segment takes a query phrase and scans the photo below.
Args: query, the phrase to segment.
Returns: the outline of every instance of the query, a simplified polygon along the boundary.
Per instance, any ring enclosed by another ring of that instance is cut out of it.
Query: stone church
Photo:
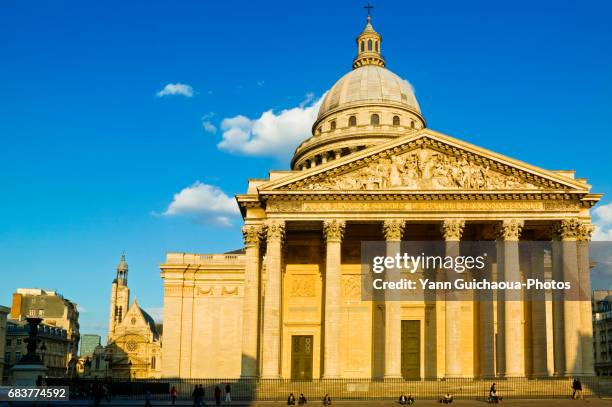
[[[133,379],[156,378],[161,377],[161,338],[157,331],[153,318],[144,310],[140,308],[135,298],[130,306],[130,291],[128,285],[128,265],[123,254],[116,270],[116,277],[112,283],[109,319],[109,331],[107,344],[101,355],[102,361],[97,361],[97,370],[95,363],[92,367],[91,377],[111,377],[115,379]]]
[[[561,260],[574,263],[582,290],[590,292],[588,244],[592,231],[589,209],[599,201],[585,178],[576,178],[573,170],[546,170],[429,129],[410,85],[385,67],[380,34],[373,29],[370,17],[358,37],[353,69],[337,81],[326,94],[312,128],[312,136],[297,146],[289,171],[271,171],[268,179],[250,179],[246,192],[236,197],[244,222],[244,252],[221,254],[168,253],[161,270],[164,286],[164,336],[162,376],[168,378],[230,378],[249,377],[299,379],[340,378],[414,379],[461,377],[532,377],[588,375],[593,373],[591,309],[589,300],[552,302],[549,294],[541,301],[369,301],[362,296],[361,241],[397,242],[412,240],[442,242],[452,252],[455,242],[487,240],[502,243],[495,266],[520,279],[529,268],[548,280]],[[563,242],[563,252],[526,258],[516,248],[519,241]]]

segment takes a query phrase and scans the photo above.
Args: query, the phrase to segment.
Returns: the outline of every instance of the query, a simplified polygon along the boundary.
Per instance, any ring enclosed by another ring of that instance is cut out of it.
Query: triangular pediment
[[[548,191],[588,192],[590,186],[584,182],[552,171],[548,171],[430,130],[425,128],[417,133],[413,133],[341,158],[320,166],[286,176],[259,186],[258,192],[290,190],[317,191],[447,191],[451,192],[474,191],[523,191],[543,192]]]

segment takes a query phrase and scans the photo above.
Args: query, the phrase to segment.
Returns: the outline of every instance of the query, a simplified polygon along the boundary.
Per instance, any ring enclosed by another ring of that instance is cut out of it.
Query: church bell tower
[[[129,289],[127,285],[128,271],[128,265],[126,261],[125,254],[122,254],[120,261],[116,269],[116,277],[112,283],[112,287],[109,317],[109,325],[108,340],[110,341],[114,338],[115,328],[122,320],[129,308]]]

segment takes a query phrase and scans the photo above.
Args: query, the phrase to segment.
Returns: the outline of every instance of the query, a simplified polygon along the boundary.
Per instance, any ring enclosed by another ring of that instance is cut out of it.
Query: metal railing
[[[301,392],[310,400],[317,400],[328,394],[335,400],[396,400],[400,394],[411,395],[420,400],[437,399],[448,393],[456,399],[486,400],[491,384],[495,381],[498,394],[508,399],[566,398],[572,394],[572,378],[514,378],[472,379],[468,378],[409,380],[341,379],[328,379],[299,381],[286,379],[241,379],[220,378],[216,379],[149,379],[126,381],[109,380],[53,379],[47,384],[69,386],[73,398],[87,398],[91,396],[93,387],[96,383],[104,385],[112,398],[141,398],[148,391],[153,399],[162,400],[169,399],[171,387],[176,387],[179,399],[190,399],[195,385],[203,385],[206,400],[214,399],[214,390],[217,385],[224,393],[225,385],[230,384],[232,400],[259,401],[285,401],[291,392],[297,397]],[[592,376],[580,378],[585,397],[612,397],[612,376]]]

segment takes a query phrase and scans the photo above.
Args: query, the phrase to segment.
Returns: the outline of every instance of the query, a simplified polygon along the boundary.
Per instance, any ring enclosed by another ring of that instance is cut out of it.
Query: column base
[[[259,377],[260,379],[265,380],[278,380],[283,378],[279,375],[261,375],[263,376]]]
[[[526,378],[527,376],[523,373],[503,373],[505,374],[500,374],[500,377],[505,378]]]
[[[385,374],[383,378],[384,381],[392,381],[403,380],[403,376],[402,378],[401,374]]]
[[[338,374],[332,374],[334,375],[329,374],[325,374],[321,376],[321,379],[326,380],[340,379],[342,377]]]

